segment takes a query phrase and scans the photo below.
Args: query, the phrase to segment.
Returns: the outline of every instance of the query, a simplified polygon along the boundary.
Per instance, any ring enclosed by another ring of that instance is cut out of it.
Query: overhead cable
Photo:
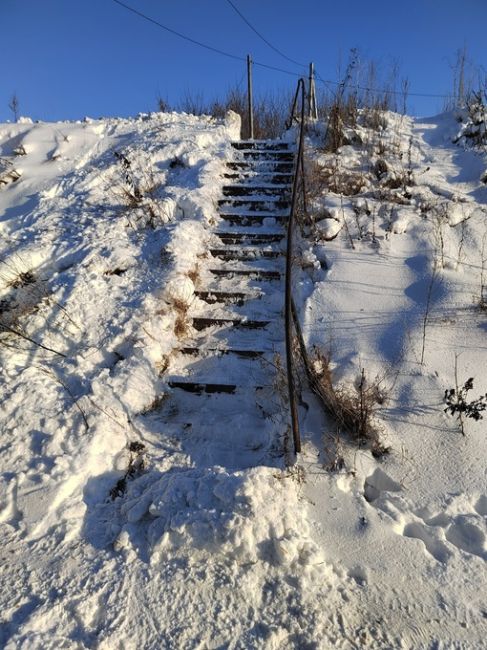
[[[300,63],[289,57],[268,41],[249,21],[241,12],[235,5],[231,0],[227,0],[228,3],[240,17],[256,35],[274,51],[282,57],[292,63],[300,67],[305,68],[307,65]]]
[[[442,94],[425,93],[402,91],[382,88],[373,88],[350,83],[349,86],[362,91],[376,93],[380,93],[405,96],[403,95],[428,98],[454,99],[454,95]],[[319,82],[326,86],[332,85],[335,86],[342,86],[344,82],[340,82],[324,79],[315,71],[316,75]]]
[[[119,0],[111,0],[115,3],[145,20],[174,35],[193,44],[201,47],[226,57],[246,63],[247,58],[231,53],[230,53],[187,36],[163,24]],[[296,77],[301,77],[301,74],[257,61],[251,61],[255,65],[267,69]],[[452,95],[409,92],[408,90],[407,95],[419,97],[451,99]],[[370,92],[380,92],[398,95],[404,95],[404,92],[384,89],[376,89],[355,85],[354,87],[358,89]],[[328,80],[323,79],[318,73],[317,76],[318,80],[325,85],[341,86],[343,82]],[[297,65],[302,65],[294,61]]]

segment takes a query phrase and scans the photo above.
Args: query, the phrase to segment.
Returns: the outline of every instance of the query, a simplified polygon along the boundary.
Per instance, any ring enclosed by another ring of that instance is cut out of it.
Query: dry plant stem
[[[455,353],[455,361],[454,368],[455,380],[455,384],[456,394],[459,395],[460,391],[459,392],[458,373],[458,353]],[[463,414],[461,410],[459,410],[458,415],[462,435],[465,437],[466,435],[464,427],[464,423]]]
[[[458,251],[457,263],[457,267],[461,265],[461,260],[464,244],[465,235],[466,227],[466,219],[464,219],[461,223],[461,234]]]
[[[340,201],[342,213],[342,216],[346,232],[350,242],[351,246],[352,249],[355,250],[355,246],[351,235],[345,215],[345,213],[343,203],[343,195],[340,195]]]
[[[17,336],[26,340],[40,348],[67,359],[66,355],[60,352],[42,344],[39,342],[31,338],[25,334],[11,327],[4,323],[5,322],[0,321],[0,331],[3,329]]]
[[[428,290],[422,329],[422,340],[421,365],[422,366],[424,365],[425,347],[426,333],[427,325],[429,317],[429,313],[431,304],[432,292],[434,284],[436,280],[437,274],[437,266],[436,261],[435,263],[428,288]]]

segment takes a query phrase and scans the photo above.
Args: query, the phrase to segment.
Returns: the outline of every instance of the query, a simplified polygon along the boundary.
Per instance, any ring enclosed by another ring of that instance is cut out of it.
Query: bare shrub
[[[161,220],[154,198],[156,192],[159,186],[149,162],[144,163],[135,163],[129,158],[129,154],[115,151],[114,155],[120,164],[120,180],[112,190],[126,208],[133,213],[134,222],[129,216],[129,223],[133,228],[135,224],[155,228]]]
[[[191,325],[186,312],[178,314],[175,322],[174,331],[175,334],[178,339],[181,339],[185,337],[190,333]]]
[[[366,172],[339,168],[338,160],[335,160],[333,165],[325,166],[310,160],[306,162],[305,170],[307,195],[311,200],[320,197],[329,192],[345,196],[354,196],[364,191],[369,186],[369,178]]]
[[[465,436],[465,423],[464,418],[469,418],[478,421],[483,419],[483,412],[487,410],[487,393],[481,395],[476,399],[468,401],[468,394],[473,388],[474,377],[470,377],[460,388],[458,378],[458,354],[455,354],[455,361],[454,371],[455,381],[455,387],[444,391],[444,401],[446,405],[444,411],[452,416],[456,416],[459,424],[462,435]]]
[[[362,367],[360,379],[355,385],[348,387],[334,385],[329,357],[315,347],[311,366],[312,378],[312,388],[322,402],[328,413],[333,417],[340,429],[347,431],[360,444],[371,443],[372,453],[376,456],[384,455],[390,450],[380,442],[380,432],[374,418],[379,407],[385,403],[387,396],[382,386],[383,382],[379,377],[374,382],[369,382],[364,369]]]

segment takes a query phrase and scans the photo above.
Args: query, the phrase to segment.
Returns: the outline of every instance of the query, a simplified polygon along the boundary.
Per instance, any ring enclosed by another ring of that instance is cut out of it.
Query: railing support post
[[[316,89],[314,75],[314,64],[311,62],[309,66],[309,80],[308,111],[308,117],[315,119],[317,119],[317,110],[316,93]]]
[[[252,60],[250,55],[247,55],[247,68],[248,90],[248,109],[249,131],[248,136],[250,140],[254,139],[254,132],[253,99],[252,76]]]

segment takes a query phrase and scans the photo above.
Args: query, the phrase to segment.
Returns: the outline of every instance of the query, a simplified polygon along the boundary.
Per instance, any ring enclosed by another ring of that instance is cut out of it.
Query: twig
[[[67,359],[66,355],[58,351],[48,347],[35,340],[31,338],[25,334],[9,326],[0,320],[0,333],[2,329],[7,331],[20,337],[45,350],[62,357]]]
[[[456,394],[458,395],[460,394],[458,380],[458,358],[459,354],[455,352],[455,361],[454,368],[455,382]],[[466,437],[464,426],[463,413],[460,408],[458,411],[458,417],[460,424],[460,428],[463,436]]]

